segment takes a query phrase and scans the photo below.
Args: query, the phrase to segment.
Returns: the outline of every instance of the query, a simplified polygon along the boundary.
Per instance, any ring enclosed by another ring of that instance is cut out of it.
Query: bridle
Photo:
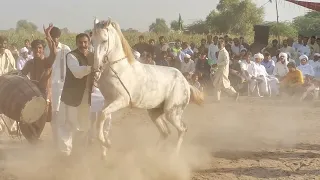
[[[109,49],[110,45],[110,41],[109,32],[108,35],[107,41],[108,45],[108,48],[106,52],[107,52],[104,56],[103,58],[102,65],[99,65],[98,70],[94,71],[94,73],[99,73],[97,80],[95,77],[94,80],[96,83],[93,84],[97,84],[98,79],[100,79],[100,77],[102,73],[106,68],[107,67],[109,67],[111,71],[115,74],[116,77],[119,81],[123,87],[126,91],[128,95],[130,100],[129,103],[131,108],[133,107],[132,100],[132,98],[128,90],[121,79],[120,78],[118,74],[112,67],[112,65],[114,65],[127,58],[126,56],[115,61],[111,62],[109,60],[108,56],[110,53]]]

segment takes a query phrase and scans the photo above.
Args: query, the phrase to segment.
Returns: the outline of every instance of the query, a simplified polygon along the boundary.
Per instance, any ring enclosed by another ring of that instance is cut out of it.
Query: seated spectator
[[[155,60],[154,62],[153,57],[149,52],[146,56],[146,57],[143,61],[142,59],[142,63],[147,64],[156,65]]]
[[[181,46],[182,49],[181,50],[179,55],[178,56],[180,61],[182,62],[184,58],[185,55],[189,55],[190,57],[193,56],[194,53],[191,49],[191,48],[187,42],[183,42]]]
[[[250,60],[252,59],[251,54],[250,52],[247,52],[245,56],[243,58],[240,63],[240,66],[242,73],[246,78],[247,81],[249,77],[249,76],[247,71],[249,66],[254,62]]]
[[[277,49],[276,54],[274,57],[273,55],[271,59],[276,63],[280,60],[279,58],[279,54],[282,52],[279,50],[278,51]]]
[[[294,62],[290,62],[287,66],[289,71],[280,83],[280,92],[283,93],[290,94],[288,95],[293,96],[299,93],[303,92],[303,88],[304,80],[302,72],[296,68],[296,64]]]
[[[203,91],[203,88],[198,80],[198,75],[199,74],[196,73],[192,74],[190,84],[196,87],[198,90]]]
[[[262,62],[261,63],[265,68],[268,74],[271,75],[272,75],[274,70],[275,64],[275,63],[271,58],[271,57],[270,53],[266,52],[264,54],[264,58]]]
[[[246,48],[242,48],[240,51],[240,59],[242,60],[248,51]]]
[[[287,66],[288,62],[287,61],[287,54],[282,52],[282,53],[279,54],[279,57],[280,61],[275,64],[275,69],[274,67],[273,75],[280,80],[282,80],[286,75],[289,71],[288,67]]]
[[[167,51],[162,51],[161,53],[161,57],[156,63],[157,65],[164,66],[169,66],[169,61],[168,63],[167,58],[168,54]]]
[[[298,58],[300,59],[300,65],[296,68],[299,69],[301,71],[304,77],[309,76],[314,77],[314,72],[313,68],[308,62],[308,56],[304,55],[302,55]]]
[[[206,54],[203,51],[203,54],[202,52],[198,58],[196,65],[196,68],[195,68],[197,72],[201,72],[202,73],[204,78],[209,78],[210,72],[210,65],[208,63]]]
[[[261,63],[262,59],[264,59],[264,56],[260,53],[254,55],[255,62],[251,64],[248,68],[248,73],[250,78],[249,81],[249,91],[251,95],[254,91],[256,88],[258,97],[263,97],[260,95],[271,95],[273,89],[274,90],[276,95],[279,93],[277,88],[278,80],[278,79],[272,76],[268,75],[268,74],[265,68]]]
[[[193,60],[191,60],[191,56],[188,54],[187,53],[184,57],[183,61],[181,63],[181,72],[183,73],[187,73],[191,74],[195,72],[195,65]]]

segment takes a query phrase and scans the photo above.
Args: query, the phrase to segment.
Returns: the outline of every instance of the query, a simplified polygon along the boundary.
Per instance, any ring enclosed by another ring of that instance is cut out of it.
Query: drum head
[[[38,119],[39,120],[35,122],[30,124],[22,122],[19,123],[19,126],[22,134],[28,141],[28,142],[32,144],[37,143],[44,128],[46,123],[46,116],[42,116],[42,118]]]
[[[31,124],[31,123],[35,122],[40,119],[41,116],[45,113],[47,104],[45,99],[42,97],[33,97],[30,101],[26,103],[24,108],[22,109],[21,114],[20,121],[22,122]]]

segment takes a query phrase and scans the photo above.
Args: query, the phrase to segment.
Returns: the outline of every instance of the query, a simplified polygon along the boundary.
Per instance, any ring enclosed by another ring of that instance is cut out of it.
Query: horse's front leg
[[[104,130],[105,123],[106,121],[112,113],[117,111],[128,106],[129,104],[129,103],[126,99],[121,97],[108,104],[105,101],[105,106],[100,115],[98,119],[97,125],[98,133],[98,140],[100,141],[102,148],[102,156],[105,157],[107,149],[109,148],[111,144],[108,137],[106,141]]]

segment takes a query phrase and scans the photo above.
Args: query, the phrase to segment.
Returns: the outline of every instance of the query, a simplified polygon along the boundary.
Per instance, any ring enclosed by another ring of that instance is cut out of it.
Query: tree
[[[312,11],[303,16],[299,16],[295,18],[294,17],[293,24],[300,34],[307,36],[320,35],[320,12]]]
[[[205,21],[199,20],[201,21],[197,21],[187,26],[187,30],[188,29],[190,33],[202,34],[206,34],[209,33],[209,28]]]
[[[180,30],[180,26],[179,21],[175,20],[173,20],[172,22],[171,20],[170,27],[171,29],[175,31],[176,31]],[[180,22],[183,24],[183,21]],[[183,25],[182,26],[183,28]]]
[[[170,29],[169,28],[167,25],[165,20],[161,18],[157,18],[156,21],[149,26],[149,30],[150,32],[161,33],[168,33]]]
[[[293,23],[287,22],[278,22],[280,23],[274,22],[267,22],[264,24],[270,26],[270,35],[279,36],[277,35],[284,37],[296,37],[297,33],[297,29],[291,24]]]
[[[16,31],[20,31],[33,32],[37,31],[37,27],[38,28],[34,23],[30,22],[29,22],[26,20],[19,20],[16,24]]]
[[[213,30],[219,33],[230,33],[246,35],[251,33],[255,24],[259,24],[263,22],[264,13],[264,9],[258,7],[250,0],[220,0],[219,4],[217,5],[216,10],[211,11],[209,15],[207,16],[206,21],[209,27]]]
[[[62,28],[61,31],[62,34],[70,34],[70,30],[67,28]]]

